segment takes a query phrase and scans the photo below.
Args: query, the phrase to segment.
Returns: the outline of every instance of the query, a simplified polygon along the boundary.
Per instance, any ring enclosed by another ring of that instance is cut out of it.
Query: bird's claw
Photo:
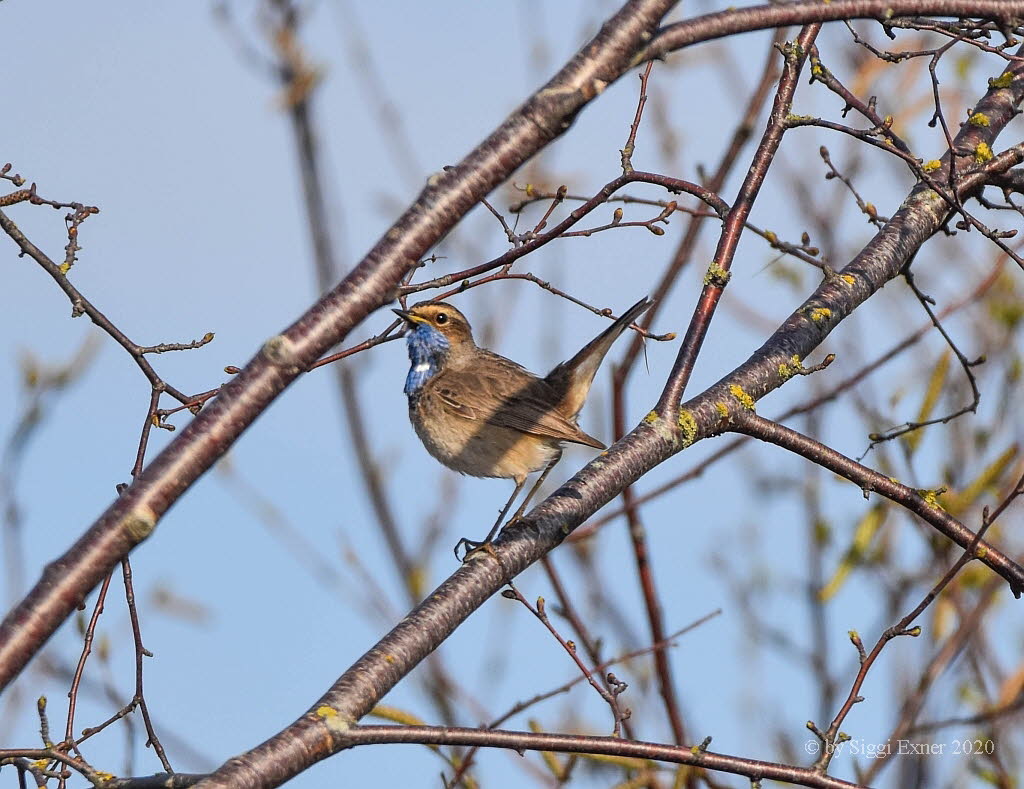
[[[468,562],[471,556],[481,551],[488,553],[497,560],[498,558],[492,543],[490,539],[482,541],[476,541],[461,537],[454,547],[454,552],[457,559],[462,563]],[[464,547],[465,553],[460,557],[459,553]]]

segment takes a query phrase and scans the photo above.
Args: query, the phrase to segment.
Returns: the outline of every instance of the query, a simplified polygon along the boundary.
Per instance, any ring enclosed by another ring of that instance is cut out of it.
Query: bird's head
[[[470,324],[463,314],[457,309],[449,304],[441,302],[432,303],[423,302],[413,306],[407,310],[394,310],[406,323],[409,328],[410,342],[417,340],[441,342],[441,338],[451,347],[457,347],[464,344],[474,344]]]
[[[456,308],[444,303],[424,303],[416,304],[408,310],[394,310],[405,322],[408,328],[407,341],[411,367],[406,381],[405,392],[412,398],[416,398],[424,385],[455,357],[460,357],[467,352],[471,352],[475,346],[468,321]]]

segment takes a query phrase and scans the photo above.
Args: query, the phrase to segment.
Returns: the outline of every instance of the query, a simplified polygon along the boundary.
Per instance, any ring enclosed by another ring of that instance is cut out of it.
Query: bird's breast
[[[557,441],[475,420],[470,420],[452,413],[428,386],[409,398],[410,419],[418,436],[429,453],[436,459],[453,470],[472,476],[503,478],[521,480],[531,473],[545,467],[557,454],[559,445]]]

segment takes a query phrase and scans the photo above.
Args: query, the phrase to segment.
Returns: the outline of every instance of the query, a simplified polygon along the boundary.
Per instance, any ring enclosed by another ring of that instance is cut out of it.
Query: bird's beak
[[[427,323],[426,319],[412,313],[406,310],[391,309],[392,312],[406,322],[406,330],[410,332],[417,323]]]
[[[405,310],[397,309],[393,309],[392,311],[405,321],[408,326],[413,326],[416,324],[426,322],[424,318],[415,315]]]

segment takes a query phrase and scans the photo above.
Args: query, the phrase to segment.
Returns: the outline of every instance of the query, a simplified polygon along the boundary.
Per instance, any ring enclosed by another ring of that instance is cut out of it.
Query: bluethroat
[[[491,542],[531,472],[544,470],[511,520],[519,519],[531,498],[562,455],[562,442],[576,443],[604,450],[604,444],[578,427],[576,419],[588,395],[596,371],[616,338],[639,316],[654,304],[644,297],[575,355],[541,378],[511,360],[476,345],[469,322],[457,308],[442,302],[417,304],[408,310],[394,310],[407,324],[407,341],[411,365],[405,385],[411,423],[428,452],[445,466],[470,476],[514,479],[516,488],[483,542],[461,539],[455,549],[465,544],[468,553]]]

